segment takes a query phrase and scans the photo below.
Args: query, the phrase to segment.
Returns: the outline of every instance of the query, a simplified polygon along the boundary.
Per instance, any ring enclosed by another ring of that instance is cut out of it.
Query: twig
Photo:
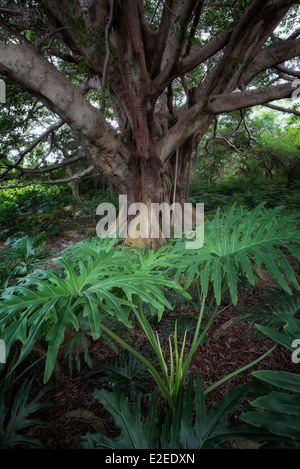
[[[45,138],[56,130],[64,125],[64,121],[63,120],[59,120],[59,121],[52,125],[44,132],[31,143],[26,149],[21,152],[18,158],[15,162],[15,163],[10,165],[6,165],[6,169],[1,173],[0,174],[0,178],[1,178],[7,174],[7,173],[13,169],[17,169],[22,172],[26,172],[30,171],[19,167],[19,165],[27,154],[31,151]]]
[[[296,114],[294,115],[300,116],[300,111],[294,110],[295,109],[285,108],[280,106],[268,104],[265,104],[262,106],[266,107],[279,111],[289,113]]]
[[[245,113],[242,109],[241,112],[242,119],[244,123],[245,128],[249,136],[249,146],[252,139],[257,145],[259,145],[260,147],[264,147],[263,146],[260,142],[259,143],[255,137],[253,137],[248,127],[245,117]]]
[[[40,180],[42,181],[33,180],[23,185],[19,185],[19,183],[15,184],[0,186],[0,189],[5,189],[22,188],[32,184],[51,185],[67,183],[80,179],[84,177],[91,172],[94,168],[95,167],[91,165],[80,173],[76,173],[71,177],[63,179],[51,180],[51,179],[44,181]],[[65,163],[65,164],[69,164],[70,160]]]
[[[156,15],[158,8],[158,7],[161,2],[161,0],[158,0],[157,4],[156,5],[155,9],[152,16],[150,20],[150,23],[148,24],[152,24],[152,23]]]

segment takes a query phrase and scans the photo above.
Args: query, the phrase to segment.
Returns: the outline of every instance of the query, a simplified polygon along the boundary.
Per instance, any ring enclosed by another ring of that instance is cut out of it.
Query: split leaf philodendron
[[[228,288],[233,304],[237,304],[238,284],[241,275],[245,275],[251,284],[255,284],[255,274],[263,264],[268,272],[288,294],[292,294],[290,286],[299,290],[298,282],[285,254],[285,250],[295,257],[300,255],[294,243],[299,242],[296,215],[284,215],[282,207],[267,211],[262,204],[252,211],[234,205],[224,212],[218,210],[214,218],[205,222],[205,239],[203,247],[197,250],[186,249],[184,239],[171,241],[158,251],[127,248],[117,243],[116,239],[91,239],[75,245],[56,259],[58,267],[52,270],[37,270],[3,292],[0,302],[0,334],[6,343],[7,355],[14,344],[21,343],[17,365],[27,357],[36,341],[45,338],[48,344],[44,381],[48,381],[53,371],[59,349],[64,340],[65,331],[70,328],[79,331],[79,317],[88,321],[91,334],[95,340],[102,336],[111,338],[145,364],[155,380],[169,406],[173,405],[181,385],[185,383],[193,356],[207,335],[209,328],[220,309],[221,298]],[[193,340],[188,351],[185,339],[180,349],[175,322],[173,337],[169,338],[170,358],[166,359],[159,339],[151,326],[144,309],[144,305],[149,306],[151,316],[157,314],[160,321],[165,309],[173,309],[166,297],[166,291],[170,290],[189,298],[187,291],[193,280],[197,283],[199,301],[199,315]],[[144,332],[158,360],[158,369],[114,329],[114,325],[121,324],[127,328],[132,328],[134,317]],[[205,308],[208,298],[208,284],[213,283],[213,293],[209,306],[209,318],[204,325]],[[257,363],[258,359],[224,378],[210,388],[207,392],[239,372]],[[183,273],[186,279],[185,288],[181,286],[179,280]],[[171,364],[168,370],[167,361]]]

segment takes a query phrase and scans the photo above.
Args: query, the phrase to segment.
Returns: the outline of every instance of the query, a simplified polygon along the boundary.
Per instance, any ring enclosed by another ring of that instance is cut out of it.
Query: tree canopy
[[[7,84],[7,103],[1,105],[1,187],[12,187],[38,181],[48,183],[75,180],[90,173],[94,168],[122,194],[127,194],[131,201],[183,201],[183,181],[193,152],[209,128],[225,113],[242,112],[257,105],[274,106],[275,101],[298,96],[300,37],[298,0],[228,0],[222,1],[200,0],[100,0],[2,0],[0,8],[0,73]],[[280,104],[277,109],[299,116],[297,105],[291,100],[288,110]],[[76,163],[75,172],[67,173],[65,168]]]

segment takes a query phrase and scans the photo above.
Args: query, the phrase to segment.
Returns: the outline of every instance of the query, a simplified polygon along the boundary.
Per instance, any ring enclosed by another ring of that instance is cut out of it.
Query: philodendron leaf
[[[261,397],[254,400],[251,404],[252,405],[258,408],[265,409],[271,411],[293,415],[300,416],[300,400],[299,395],[293,395],[286,393],[273,391],[269,394]]]
[[[141,415],[141,393],[135,400],[131,407],[128,401],[128,398],[123,395],[119,391],[111,392],[104,390],[96,390],[92,395],[101,402],[114,418],[116,424],[121,432],[118,438],[112,439],[99,433],[91,434],[89,433],[85,436],[77,439],[74,446],[75,449],[138,449],[157,448],[159,439],[158,428],[156,424],[157,398],[156,392],[152,396],[150,407],[145,422],[142,424]]]
[[[179,284],[165,276],[163,269],[169,267],[168,253],[161,252],[155,253],[151,251],[148,255],[124,250],[119,246],[115,246],[102,239],[89,246],[90,256],[80,255],[80,250],[85,253],[84,244],[76,247],[72,256],[72,249],[56,260],[58,266],[54,269],[41,269],[29,275],[16,285],[6,289],[0,297],[0,328],[3,339],[7,344],[7,354],[16,342],[22,343],[16,366],[20,364],[30,353],[36,341],[44,338],[49,342],[45,374],[45,382],[49,379],[54,367],[59,348],[63,342],[66,329],[71,328],[77,330],[79,326],[77,318],[81,313],[87,321],[94,340],[102,334],[101,325],[107,316],[111,317],[118,324],[131,328],[130,314],[133,309],[137,307],[139,300],[149,305],[152,312],[157,309],[159,320],[166,308],[173,309],[165,296],[165,290],[169,288],[187,297],[190,297]]]
[[[263,370],[261,371],[256,371],[252,373],[254,377],[258,378],[272,385],[289,391],[293,391],[300,394],[300,375],[293,373],[285,371],[279,371]]]
[[[282,249],[288,250],[293,257],[299,256],[299,249],[296,245],[300,240],[297,216],[283,213],[284,208],[280,207],[270,210],[264,209],[264,203],[260,203],[253,211],[234,205],[223,211],[219,209],[212,220],[206,220],[204,226],[205,238],[203,247],[197,250],[186,250],[180,241],[175,246],[175,250],[182,251],[182,258],[180,264],[175,258],[174,267],[184,274],[190,284],[193,278],[199,276],[202,292],[206,297],[209,282],[213,283],[214,294],[217,305],[221,303],[220,279],[224,286],[228,286],[233,304],[237,304],[237,287],[240,275],[245,275],[250,283],[254,284],[256,271],[263,266],[267,269],[271,277],[275,279],[284,291],[291,295],[291,285],[294,289],[299,290],[299,284],[294,271],[287,259],[286,255]]]
[[[0,449],[5,449],[24,443],[32,447],[43,448],[44,446],[40,441],[32,437],[28,436],[24,430],[32,425],[40,425],[46,423],[46,422],[35,417],[36,412],[47,407],[52,406],[50,403],[40,402],[43,395],[50,389],[49,386],[42,389],[35,397],[30,400],[30,394],[33,382],[33,379],[30,382],[24,381],[18,391],[12,403],[8,401],[10,405],[7,405],[8,391],[3,384],[0,388]]]
[[[274,435],[285,438],[292,443],[297,443],[296,440],[300,440],[300,376],[292,372],[263,370],[262,371],[252,372],[254,376],[272,385],[285,390],[285,392],[273,391],[266,395],[260,397],[251,402],[252,406],[258,410],[240,415],[242,420],[256,427],[268,430],[271,435],[267,441],[274,441]],[[297,393],[292,395],[291,391]],[[298,448],[300,446],[298,441]]]
[[[240,403],[247,393],[249,388],[244,386],[226,392],[222,401],[214,403],[209,409],[206,407],[204,391],[201,376],[197,372],[196,383],[196,387],[194,387],[193,378],[193,374],[189,375],[186,395],[181,387],[174,409],[171,409],[170,440],[168,448],[175,449],[213,449],[224,442],[234,440],[244,440],[263,441],[266,436],[265,432],[255,432],[251,426],[245,425],[230,426],[227,422],[228,418],[238,403]],[[194,401],[196,406],[195,423],[193,424]],[[163,433],[166,434],[166,428]]]
[[[261,442],[267,440],[268,432],[264,431],[259,431],[255,428],[246,424],[242,425],[231,426],[226,422],[232,411],[245,395],[248,390],[247,386],[227,392],[222,402],[214,404],[210,409],[206,408],[201,377],[197,374],[196,388],[194,384],[194,375],[190,373],[186,390],[181,386],[174,406],[170,409],[163,409],[159,413],[157,406],[157,395],[154,391],[150,400],[150,406],[143,424],[141,418],[141,396],[130,405],[127,398],[119,392],[109,392],[105,390],[96,391],[94,395],[105,407],[111,414],[120,430],[120,436],[116,438],[109,438],[98,433],[93,434],[89,433],[85,436],[77,439],[75,443],[75,449],[202,449],[215,448],[226,441],[237,440],[251,440]]]
[[[295,417],[294,415],[282,414],[274,412],[264,411],[258,412],[252,412],[246,413],[241,416],[242,420],[252,425],[269,430],[271,433],[285,437],[296,439],[300,439],[300,416]]]

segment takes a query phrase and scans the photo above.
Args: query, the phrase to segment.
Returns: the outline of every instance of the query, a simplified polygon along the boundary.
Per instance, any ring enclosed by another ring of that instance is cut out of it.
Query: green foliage
[[[242,198],[244,192],[248,192],[244,187],[246,179],[249,192],[253,192],[253,185],[264,185],[271,186],[284,183],[290,185],[299,181],[300,174],[299,169],[299,132],[297,128],[299,117],[295,116],[289,117],[281,112],[263,107],[259,107],[222,115],[218,118],[217,133],[213,123],[209,129],[206,137],[200,143],[195,160],[196,167],[192,172],[197,180],[222,183],[238,180],[243,184],[237,191]],[[265,71],[259,78],[260,86],[267,86],[273,76],[271,71]],[[291,104],[291,99],[283,102],[281,106],[298,110],[299,104]],[[277,196],[281,197],[279,189]]]
[[[249,387],[245,386],[227,392],[221,402],[215,403],[208,409],[205,404],[204,391],[201,376],[198,372],[195,386],[194,381],[194,376],[190,373],[186,391],[181,387],[174,405],[170,411],[162,409],[158,412],[156,391],[152,394],[148,411],[143,417],[141,413],[141,395],[130,405],[127,398],[118,391],[114,392],[109,392],[105,390],[94,391],[94,397],[100,401],[111,414],[120,430],[120,436],[113,439],[99,433],[89,434],[77,439],[74,445],[75,449],[213,449],[217,448],[226,441],[251,438],[255,441],[263,441],[267,436],[268,432],[258,432],[250,426],[246,425],[230,426],[227,422],[229,416],[236,406],[247,393]]]
[[[38,186],[29,186],[18,190],[12,189],[0,191],[0,219],[1,237],[5,239],[10,236],[15,236],[18,231],[20,236],[25,234],[36,235],[41,234],[41,230],[47,232],[48,237],[57,233],[57,218],[58,212],[62,213],[62,206],[70,204],[71,198],[71,194],[68,188],[48,187]],[[64,219],[66,219],[66,213],[64,212]],[[44,221],[42,218],[46,213]]]
[[[32,270],[36,269],[41,265],[48,263],[44,260],[51,255],[51,252],[45,249],[45,241],[42,235],[38,236],[25,236],[11,240],[9,246],[0,252],[0,287],[4,289],[13,283],[17,283],[19,279],[29,274]]]
[[[90,390],[98,389],[105,385],[113,386],[114,390],[118,389],[127,395],[131,401],[135,399],[140,391],[143,391],[143,396],[147,395],[148,389],[147,379],[149,379],[149,373],[146,366],[142,363],[133,355],[126,350],[123,349],[115,356],[97,364],[90,371],[84,375],[85,379],[93,378],[87,387]]]
[[[251,406],[255,408],[256,412],[249,412],[242,414],[241,419],[246,422],[259,428],[267,429],[271,434],[281,436],[284,440],[285,447],[300,448],[300,377],[298,374],[285,371],[277,371],[264,370],[253,372],[253,376],[275,387],[271,392],[256,399],[251,402]],[[287,311],[277,310],[272,312],[280,322],[284,325],[276,330],[261,324],[255,326],[265,335],[292,352],[295,348],[294,341],[298,342],[300,335],[299,298],[298,296],[297,306]],[[270,447],[276,447],[277,443],[271,438],[268,445]]]
[[[287,261],[282,248],[286,249],[295,257],[298,252],[294,244],[300,238],[296,229],[296,215],[282,215],[282,208],[267,211],[262,204],[251,212],[235,205],[223,212],[218,210],[214,218],[205,222],[205,241],[203,247],[197,250],[186,249],[185,240],[178,240],[157,251],[125,248],[114,239],[89,239],[65,251],[57,260],[58,268],[45,270],[38,269],[3,292],[0,304],[0,325],[1,337],[6,343],[7,354],[15,343],[22,344],[16,366],[26,358],[37,340],[45,339],[48,343],[44,381],[48,381],[54,368],[59,348],[63,344],[66,330],[70,329],[79,332],[91,332],[94,340],[104,336],[108,340],[114,340],[144,363],[155,379],[169,405],[173,405],[181,384],[185,382],[192,356],[205,338],[209,327],[218,310],[224,292],[229,289],[232,300],[236,305],[239,277],[244,274],[252,285],[255,281],[254,271],[264,264],[271,275],[288,294],[292,293],[285,276],[289,277],[289,282],[295,290],[299,288],[293,269]],[[143,309],[143,305],[148,305],[151,316],[155,315],[160,320],[165,309],[172,307],[165,294],[168,290],[190,297],[175,279],[181,278],[182,272],[186,278],[186,289],[196,279],[199,283],[199,303],[200,311],[187,358],[183,358],[187,344],[185,331],[181,348],[178,341],[178,326],[176,322],[173,337],[169,336],[170,362],[169,368],[163,355],[160,339],[153,331]],[[145,333],[158,360],[162,377],[151,363],[117,334],[116,323],[130,329],[133,324],[133,316]],[[209,282],[212,282],[215,306],[204,329],[202,325]],[[69,347],[70,358],[72,348],[79,337]],[[80,324],[82,319],[86,321],[84,329]]]
[[[36,395],[33,399],[29,400],[33,381],[28,382],[24,380],[12,403],[9,397],[8,388],[3,383],[0,388],[0,449],[9,449],[23,443],[31,447],[42,448],[45,446],[37,439],[30,437],[23,433],[24,429],[32,425],[39,425],[48,423],[30,416],[41,409],[49,407],[52,404],[39,402],[43,395],[48,391],[49,387],[46,387]]]
[[[249,184],[245,184],[245,180],[240,178],[235,180],[221,181],[209,184],[204,182],[191,181],[189,196],[191,202],[196,203],[204,203],[206,214],[210,216],[218,208],[223,209],[232,204],[243,205],[248,209],[253,209],[262,202],[265,202],[265,208],[272,209],[282,205],[288,211],[299,209],[300,205],[299,189],[298,185],[287,186],[286,184],[257,182]]]
[[[263,203],[252,211],[248,211],[242,206],[236,208],[235,204],[223,211],[218,209],[216,214],[212,220],[206,220],[204,228],[205,232],[205,239],[203,247],[199,250],[183,249],[186,241],[181,239],[174,244],[174,251],[182,253],[182,265],[178,267],[177,278],[183,272],[187,280],[184,288],[189,286],[195,277],[199,278],[202,292],[207,297],[209,281],[213,283],[214,296],[217,304],[221,304],[221,298],[227,285],[234,305],[237,303],[237,288],[239,275],[244,274],[251,284],[255,283],[255,271],[264,265],[270,274],[287,293],[292,294],[290,287],[283,274],[287,276],[291,285],[298,290],[299,286],[294,272],[281,248],[287,249],[294,256],[298,256],[298,250],[294,245],[299,239],[299,233],[297,229],[297,214],[283,214],[283,207],[279,207],[273,210],[266,210]]]
[[[95,449],[111,448],[116,449],[196,449],[217,448],[225,442],[234,440],[247,440],[259,442],[262,448],[298,448],[300,408],[300,384],[299,375],[287,372],[260,371],[252,372],[254,376],[274,386],[285,389],[289,393],[273,391],[252,401],[251,405],[259,411],[243,413],[241,417],[248,425],[240,425],[231,427],[227,422],[228,417],[235,407],[250,392],[250,387],[245,386],[231,390],[226,393],[222,402],[216,403],[208,410],[205,405],[205,393],[199,373],[197,373],[197,384],[194,390],[193,375],[189,375],[186,393],[181,385],[173,406],[168,410],[164,408],[157,417],[157,399],[156,392],[151,398],[149,410],[144,419],[141,415],[141,394],[132,407],[128,404],[128,399],[119,392],[110,393],[104,390],[93,393],[112,415],[121,432],[118,438],[112,439],[100,434],[89,434],[76,440],[74,448]],[[286,321],[284,332],[289,338],[290,343],[294,337],[299,337],[300,321],[284,313],[280,313],[281,320]],[[284,341],[276,336],[278,343],[284,343]],[[152,429],[151,435],[148,428]],[[271,332],[270,337],[274,338]]]
[[[260,324],[256,324],[257,329],[261,332],[286,348],[291,351],[294,351],[293,342],[296,340],[300,339],[300,307],[299,294],[297,300],[297,305],[293,305],[296,307],[291,311],[293,312],[282,310],[284,311],[272,311],[278,321],[282,322],[282,327],[280,327],[275,330],[272,328]]]
[[[278,388],[288,391],[288,392],[273,390],[268,394],[258,398],[250,403],[257,410],[253,412],[248,412],[241,415],[242,420],[256,427],[266,429],[273,435],[277,435],[283,438],[285,447],[300,448],[300,434],[299,430],[300,420],[300,376],[293,373],[282,371],[273,371],[266,370],[262,371],[253,372],[253,376],[262,380]],[[269,438],[268,447],[277,448],[276,438],[273,436]]]
[[[1,227],[0,239],[6,240],[7,238],[12,236],[37,235],[42,231],[46,233],[49,240],[65,230],[69,223],[83,234],[86,232],[87,227],[96,226],[99,218],[96,214],[96,209],[100,202],[108,202],[117,205],[118,201],[116,192],[112,194],[105,188],[96,188],[91,195],[90,190],[90,186],[83,182],[80,188],[81,198],[81,202],[75,202],[71,192],[70,187],[61,185],[41,186],[30,186],[18,189],[9,189],[0,191],[0,229]],[[64,207],[71,207],[71,211],[66,211]]]
[[[260,329],[256,327],[256,325],[268,327],[268,329],[276,329],[282,325],[282,314],[290,317],[299,315],[300,306],[299,297],[299,291],[293,291],[293,295],[290,295],[280,288],[268,289],[266,291],[267,295],[260,297],[264,304],[260,304],[245,311],[241,311],[243,317],[237,321],[237,324],[247,321],[249,331],[254,329],[253,335],[254,337],[261,334]]]
[[[186,334],[186,342],[187,344],[191,343],[194,336],[197,328],[198,318],[194,317],[180,315],[176,320],[177,328],[178,340],[182,341]],[[174,331],[174,319],[165,320],[166,327],[162,335],[163,338],[166,337],[168,338]],[[202,333],[204,329],[204,325],[201,325],[199,333]],[[208,336],[206,336],[202,343],[208,342]]]
[[[123,246],[115,246],[116,240],[97,239],[100,247],[96,256],[75,258],[64,256],[57,259],[58,268],[50,270],[38,269],[17,284],[9,287],[2,294],[0,306],[0,326],[1,336],[6,344],[7,354],[15,342],[20,341],[22,345],[18,362],[16,366],[28,356],[35,342],[44,336],[48,342],[47,357],[44,380],[48,381],[52,373],[60,345],[64,342],[65,330],[69,328],[79,330],[78,316],[81,315],[89,321],[90,330],[94,339],[100,338],[102,322],[107,316],[114,318],[120,323],[130,328],[130,311],[136,307],[138,298],[152,306],[152,311],[157,310],[160,318],[165,307],[172,308],[163,293],[164,287],[172,288],[185,294],[184,290],[177,284],[161,275],[160,269],[170,263],[166,254],[149,252],[145,253],[123,249]]]
[[[77,332],[69,343],[67,349],[65,353],[65,358],[68,357],[69,371],[71,377],[73,373],[73,361],[75,361],[77,371],[80,371],[81,367],[81,361],[80,357],[81,353],[81,350],[83,350],[85,363],[86,362],[89,367],[93,367],[89,353],[85,332],[81,331]],[[80,317],[79,317],[78,320],[80,324]]]
[[[86,436],[78,438],[75,442],[74,449],[136,449],[157,448],[158,431],[156,423],[157,401],[157,393],[155,392],[152,397],[148,414],[144,423],[141,420],[141,394],[135,399],[132,406],[129,405],[128,398],[123,395],[119,391],[111,392],[104,390],[96,390],[93,395],[111,414],[114,418],[116,425],[121,429],[121,436],[115,440],[98,433],[92,434],[88,433]]]

